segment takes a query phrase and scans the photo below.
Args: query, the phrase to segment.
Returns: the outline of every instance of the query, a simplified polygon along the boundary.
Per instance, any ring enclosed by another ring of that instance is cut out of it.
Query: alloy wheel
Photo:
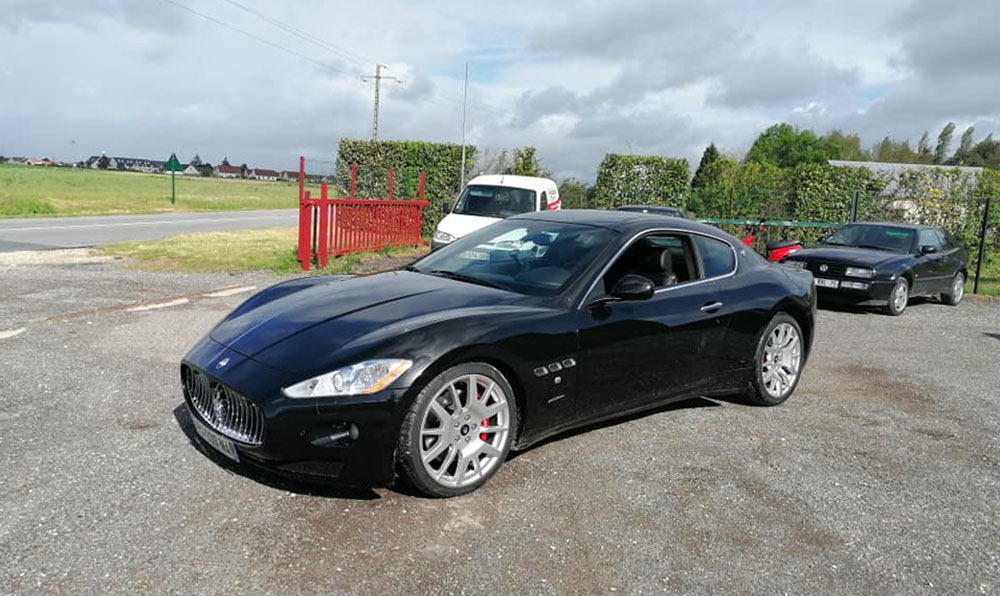
[[[788,323],[781,323],[772,330],[765,345],[761,366],[761,376],[765,390],[771,397],[780,398],[792,389],[799,374],[802,360],[802,345],[799,333],[795,327]]]
[[[963,298],[964,294],[965,280],[963,275],[959,273],[954,280],[951,294],[953,303],[957,304]]]
[[[497,382],[484,375],[470,374],[454,378],[445,383],[429,403],[419,427],[420,459],[427,474],[436,482],[445,487],[461,488],[478,482],[500,463],[510,437],[511,418],[508,397]]]
[[[905,283],[899,283],[896,287],[892,298],[894,307],[897,312],[901,312],[906,307],[908,300],[908,285]]]

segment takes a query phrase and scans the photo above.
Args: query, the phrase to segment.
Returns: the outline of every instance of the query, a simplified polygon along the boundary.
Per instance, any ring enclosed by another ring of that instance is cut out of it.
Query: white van
[[[516,214],[535,211],[556,210],[562,208],[556,183],[547,178],[507,175],[480,175],[469,181],[452,209],[439,223],[432,239],[431,249],[435,250],[490,224]]]

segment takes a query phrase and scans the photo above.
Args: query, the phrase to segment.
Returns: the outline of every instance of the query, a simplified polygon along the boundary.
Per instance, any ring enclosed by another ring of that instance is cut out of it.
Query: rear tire
[[[794,391],[801,376],[801,372],[805,359],[803,335],[798,322],[789,314],[782,312],[775,315],[762,333],[755,353],[754,368],[754,375],[746,395],[747,401],[753,405],[766,406],[773,406],[783,403]]]
[[[956,273],[949,291],[941,294],[941,298],[942,302],[948,305],[955,306],[959,304],[964,296],[965,281],[965,275],[961,272]]]
[[[453,497],[471,492],[482,486],[497,472],[509,453],[518,421],[513,389],[500,371],[487,363],[471,362],[451,367],[439,374],[423,387],[404,416],[397,445],[396,458],[400,476],[419,492],[432,497]]]
[[[890,294],[888,299],[888,303],[883,312],[891,316],[898,316],[902,314],[907,307],[909,296],[909,282],[901,276],[897,281]]]

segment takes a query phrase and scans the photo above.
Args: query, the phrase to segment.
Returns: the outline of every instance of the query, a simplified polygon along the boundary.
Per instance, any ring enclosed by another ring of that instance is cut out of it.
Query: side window
[[[548,204],[547,193],[544,191],[541,192],[539,207],[538,205],[538,210],[543,210],[543,211],[548,209]]]
[[[604,292],[610,292],[618,281],[626,274],[636,274],[649,278],[657,289],[685,283],[698,278],[690,239],[685,234],[653,234],[642,238],[633,243],[615,262],[604,276]]]
[[[696,235],[694,239],[701,257],[705,278],[718,277],[732,273],[735,269],[736,265],[734,252],[728,244],[718,240],[704,236]]]
[[[922,246],[931,246],[940,251],[942,247],[939,237],[935,229],[921,229],[918,233],[918,248]]]
[[[938,237],[941,250],[946,251],[951,249],[955,247],[950,236],[942,230],[936,229],[934,231],[936,236]]]

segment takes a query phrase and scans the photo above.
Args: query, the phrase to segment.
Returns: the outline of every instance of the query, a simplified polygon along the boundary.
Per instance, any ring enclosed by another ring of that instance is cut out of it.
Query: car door
[[[671,238],[681,240],[684,247],[683,264],[678,264],[681,274],[676,284],[656,289],[652,299],[607,303],[594,307],[585,307],[579,310],[579,340],[577,380],[580,418],[595,418],[614,411],[625,411],[694,392],[710,384],[713,370],[712,353],[718,349],[726,329],[727,315],[722,313],[716,281],[703,279],[690,236],[670,233]],[[604,287],[593,292],[584,303],[592,303],[611,288]]]
[[[935,233],[939,239],[941,246],[941,257],[939,261],[940,291],[945,292],[950,291],[952,282],[956,273],[961,270],[963,264],[962,252],[958,243],[945,232],[939,229],[934,229]]]
[[[917,235],[915,263],[913,269],[913,286],[911,290],[911,294],[932,294],[940,291],[940,285],[943,274],[945,256],[942,252],[941,240],[934,229],[919,229]],[[932,247],[935,252],[924,254],[920,254],[923,246]]]

